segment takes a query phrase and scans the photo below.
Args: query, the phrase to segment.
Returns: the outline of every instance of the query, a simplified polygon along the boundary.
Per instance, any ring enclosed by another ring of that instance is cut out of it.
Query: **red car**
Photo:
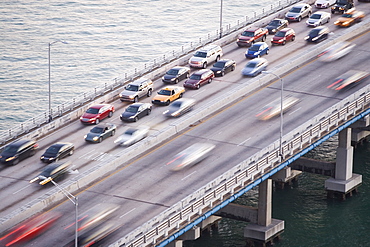
[[[88,124],[99,124],[101,120],[102,120],[107,117],[112,117],[113,113],[115,110],[113,105],[107,104],[96,104],[98,105],[94,105],[88,108],[84,114],[80,117],[80,121],[83,123]]]
[[[201,85],[208,83],[211,83],[212,80],[215,76],[213,71],[209,69],[202,69],[200,70],[195,72],[184,82],[183,86],[187,88],[195,89],[199,89]]]
[[[260,28],[250,28],[246,30],[238,37],[237,41],[237,45],[240,47],[245,46],[249,46],[256,42],[261,41],[265,41],[268,34],[268,29]]]
[[[295,39],[295,31],[291,28],[284,28],[276,33],[274,37],[271,39],[271,43],[274,44],[281,45],[285,45],[287,41],[294,41]]]

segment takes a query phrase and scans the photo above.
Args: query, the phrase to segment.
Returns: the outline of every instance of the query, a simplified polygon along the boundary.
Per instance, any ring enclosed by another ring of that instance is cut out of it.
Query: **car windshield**
[[[99,109],[95,108],[91,108],[87,109],[86,113],[94,114],[98,114],[99,113]]]
[[[18,147],[17,146],[9,145],[5,147],[3,153],[12,154],[16,153],[18,151]]]
[[[301,9],[300,7],[294,7],[292,8],[291,8],[289,12],[294,13],[300,13]]]
[[[201,75],[195,74],[194,74],[190,76],[190,79],[195,80],[200,80],[201,79]]]
[[[277,26],[281,23],[280,22],[279,20],[274,20],[272,21],[267,25],[272,26]]]
[[[248,68],[255,68],[257,65],[258,64],[254,62],[251,62],[247,63],[245,67]]]
[[[138,130],[131,128],[129,129],[127,129],[124,134],[127,135],[132,135]]]
[[[172,103],[171,106],[172,107],[176,108],[180,108],[182,103],[178,101],[176,101]]]
[[[249,50],[252,51],[259,51],[260,47],[259,45],[254,45],[250,47]]]
[[[321,18],[321,14],[314,14],[310,16],[310,19],[320,19]]]
[[[136,85],[132,85],[130,84],[128,85],[127,85],[125,89],[129,91],[136,91],[134,92],[138,91],[138,88],[140,88]]]
[[[353,17],[352,16],[352,14],[343,14],[342,17],[349,18]]]
[[[317,29],[314,29],[310,31],[309,36],[313,37],[318,36],[321,30]]]
[[[166,74],[171,75],[177,75],[179,71],[178,69],[170,69],[169,72],[168,70]]]
[[[138,111],[138,107],[134,106],[129,106],[126,110],[126,112],[135,113]]]
[[[59,152],[60,148],[61,147],[54,146],[50,146],[45,152],[45,154],[52,155],[57,154]]]
[[[337,0],[336,3],[339,4],[343,5],[347,4],[348,0]]]
[[[286,32],[279,31],[274,35],[277,37],[285,37]]]
[[[206,52],[202,52],[198,51],[193,55],[196,57],[206,58],[207,57],[207,53]]]
[[[102,133],[104,132],[104,128],[100,127],[94,127],[93,130],[92,128],[90,132],[93,133],[99,133],[97,134]]]
[[[244,36],[249,37],[254,37],[254,32],[250,31],[245,31],[240,35]]]
[[[158,94],[161,95],[170,96],[171,94],[171,92],[172,91],[163,89],[159,91]]]
[[[225,64],[225,62],[216,62],[213,66],[213,67],[220,68],[224,68]]]

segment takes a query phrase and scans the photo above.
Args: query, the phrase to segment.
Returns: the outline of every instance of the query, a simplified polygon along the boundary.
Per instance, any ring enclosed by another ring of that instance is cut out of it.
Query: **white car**
[[[140,126],[137,128],[129,128],[113,142],[119,145],[125,146],[129,146],[143,139],[148,136],[149,131],[149,127],[145,126]]]
[[[167,117],[178,117],[191,110],[195,104],[195,99],[189,98],[182,98],[180,99],[175,101],[169,105],[167,110],[163,112],[163,116],[164,115]]]
[[[332,5],[337,1],[335,0],[316,0],[314,5],[315,5],[316,8],[327,8]]]
[[[311,27],[315,27],[323,25],[324,23],[328,23],[329,22],[331,18],[331,14],[327,12],[322,11],[318,11],[314,13],[313,13],[306,22],[306,25]]]
[[[339,42],[331,46],[325,50],[320,54],[319,55],[320,60],[325,62],[329,62],[334,61],[346,55],[353,50],[353,48],[357,45],[347,41],[342,41],[344,42]]]

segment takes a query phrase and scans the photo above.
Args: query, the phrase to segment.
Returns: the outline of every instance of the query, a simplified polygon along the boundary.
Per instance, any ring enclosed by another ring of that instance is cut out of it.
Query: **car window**
[[[193,55],[196,57],[206,58],[207,57],[207,53],[205,52],[198,51]]]
[[[321,14],[314,14],[310,16],[310,19],[320,19],[321,18]]]
[[[300,13],[301,9],[300,7],[295,7],[291,8],[292,9],[288,12],[295,13]]]
[[[190,79],[195,80],[200,80],[201,79],[201,75],[197,74],[192,74],[190,77]]]
[[[158,94],[161,95],[170,96],[171,95],[171,91],[166,89],[163,89],[159,91]]]
[[[257,63],[253,62],[251,62],[247,64],[246,67],[249,68],[255,68],[257,65]]]
[[[180,70],[175,69],[171,69],[166,73],[169,75],[177,75],[179,71]]]
[[[281,31],[279,31],[274,35],[277,37],[284,37],[286,33]]]
[[[98,114],[99,113],[99,109],[95,108],[91,108],[87,109],[86,113],[94,114]]]
[[[254,32],[250,31],[245,31],[240,35],[244,36],[249,37],[254,37]]]
[[[260,47],[261,46],[259,46],[254,45],[250,47],[249,50],[252,51],[258,51]]]
[[[138,111],[138,107],[136,106],[131,106],[133,105],[129,106],[126,110],[128,112],[132,113],[136,113]]]
[[[126,86],[126,90],[131,91],[135,91],[135,92],[139,90],[139,87],[136,85],[135,85],[130,84]]]
[[[104,133],[104,128],[102,127],[93,127],[95,128],[91,129],[91,133],[95,133],[99,134],[100,133]]]

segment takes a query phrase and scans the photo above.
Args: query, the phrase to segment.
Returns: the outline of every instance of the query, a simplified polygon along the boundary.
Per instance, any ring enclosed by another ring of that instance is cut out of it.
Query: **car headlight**
[[[136,116],[130,116],[129,118],[131,119],[135,117]]]
[[[347,22],[343,22],[343,25],[347,25],[351,22],[349,21],[345,21]]]
[[[172,78],[171,81],[177,80],[176,79],[176,78]]]
[[[84,138],[85,140],[87,137],[87,135],[85,135]]]
[[[130,95],[129,98],[132,99],[134,98],[134,95]]]
[[[93,141],[97,141],[99,138],[100,137],[96,136],[93,138]]]
[[[272,29],[272,32],[276,32],[277,30],[276,29]]]
[[[10,157],[6,159],[6,161],[10,161],[16,158],[15,156],[11,157]]]
[[[338,9],[343,10],[344,10],[344,7],[341,7]]]
[[[309,36],[307,36],[303,39],[308,40],[309,38]]]
[[[311,40],[313,41],[317,40],[319,37],[315,37]]]
[[[223,71],[216,71],[216,74],[219,74]]]

